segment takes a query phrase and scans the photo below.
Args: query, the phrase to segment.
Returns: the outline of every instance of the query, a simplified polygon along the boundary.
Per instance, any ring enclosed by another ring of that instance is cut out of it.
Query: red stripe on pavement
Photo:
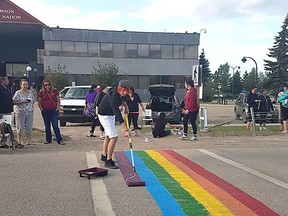
[[[192,170],[197,173],[224,190],[225,191],[245,205],[258,215],[262,215],[277,216],[280,215],[274,211],[256,199],[246,193],[240,189],[234,186],[228,182],[222,179],[193,162],[174,151],[172,150],[165,150],[163,151],[167,153],[179,161],[184,164]]]
[[[161,150],[160,149],[159,153],[176,166],[192,179],[204,189],[212,195],[217,199],[231,211],[232,211],[233,215],[243,215],[247,216],[258,215],[245,205],[218,186],[214,184],[202,176],[198,174],[191,169],[185,164],[184,164],[166,152]]]

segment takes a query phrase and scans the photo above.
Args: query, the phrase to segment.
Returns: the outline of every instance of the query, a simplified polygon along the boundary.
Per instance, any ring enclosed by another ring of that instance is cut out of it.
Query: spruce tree
[[[210,64],[208,60],[205,57],[204,49],[202,49],[201,55],[199,57],[199,65],[202,65],[202,81],[204,85],[205,85],[205,84],[211,76],[211,72],[209,68],[209,64]]]
[[[275,42],[273,43],[273,47],[269,49],[269,54],[267,54],[270,58],[274,59],[274,61],[270,60],[263,60],[265,61],[264,68],[267,74],[268,78],[266,85],[271,89],[276,89],[284,83],[282,82],[287,82],[288,80],[288,75],[287,71],[288,67],[288,14],[287,14],[283,24],[282,26],[282,30],[280,31],[278,36],[275,36]]]

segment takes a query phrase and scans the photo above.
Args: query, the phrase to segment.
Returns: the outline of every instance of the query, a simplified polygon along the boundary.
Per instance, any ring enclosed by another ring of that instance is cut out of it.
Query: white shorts
[[[98,114],[98,116],[99,120],[103,127],[105,132],[105,136],[108,136],[111,140],[111,138],[118,137],[118,134],[116,130],[115,121],[115,116],[101,115]]]

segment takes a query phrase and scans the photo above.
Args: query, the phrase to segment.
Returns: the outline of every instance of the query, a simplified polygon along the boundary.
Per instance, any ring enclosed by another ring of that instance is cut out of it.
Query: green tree
[[[69,82],[68,75],[69,74],[67,66],[64,65],[62,66],[58,64],[56,68],[51,68],[49,65],[47,69],[45,69],[45,79],[47,79],[51,81],[53,85],[57,90],[61,90],[62,89],[70,84]]]
[[[263,60],[265,61],[264,68],[267,74],[268,78],[266,82],[266,86],[269,86],[271,90],[272,89],[276,89],[281,85],[288,80],[288,51],[287,53],[288,47],[288,14],[287,14],[283,24],[282,26],[282,30],[278,33],[279,35],[275,37],[275,42],[273,43],[273,47],[269,49],[269,54],[267,54],[267,56],[273,59],[275,60]]]
[[[119,68],[113,63],[105,63],[103,64],[99,59],[96,66],[93,66],[93,70],[91,71],[92,75],[92,79],[93,83],[97,83],[97,85],[116,86],[118,83],[119,79],[118,74]]]
[[[249,74],[246,70],[243,76],[243,89],[246,89],[244,90],[249,91],[252,85],[255,85],[255,83],[256,69],[254,68],[252,68],[252,70]]]
[[[208,79],[203,87],[203,101],[206,102],[211,102],[213,99],[213,97],[215,93],[213,88],[213,84],[212,79],[213,78]]]
[[[205,85],[205,84],[211,76],[211,72],[209,68],[209,64],[210,64],[208,60],[205,57],[204,49],[202,49],[201,55],[199,57],[199,65],[203,66],[202,67],[202,81],[204,85]]]
[[[234,80],[234,96],[236,96],[240,93],[242,92],[243,88],[243,86],[241,76],[239,71],[237,70],[234,74],[233,78]]]
[[[231,77],[229,73],[229,64],[227,63],[223,64],[225,65],[220,65],[217,71],[216,70],[213,76],[213,87],[217,92],[218,90],[218,85],[222,86],[220,90],[222,94],[224,94],[224,96],[231,95]]]

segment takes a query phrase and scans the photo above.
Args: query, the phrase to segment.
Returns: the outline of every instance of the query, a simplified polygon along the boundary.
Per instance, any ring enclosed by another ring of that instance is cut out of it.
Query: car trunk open
[[[153,96],[174,96],[176,90],[174,86],[173,85],[161,84],[157,84],[155,85],[150,85],[149,87],[149,91],[152,97]]]
[[[155,96],[152,98],[152,102],[151,107],[152,111],[163,112],[171,112],[173,107],[172,104],[172,97],[166,96]]]

